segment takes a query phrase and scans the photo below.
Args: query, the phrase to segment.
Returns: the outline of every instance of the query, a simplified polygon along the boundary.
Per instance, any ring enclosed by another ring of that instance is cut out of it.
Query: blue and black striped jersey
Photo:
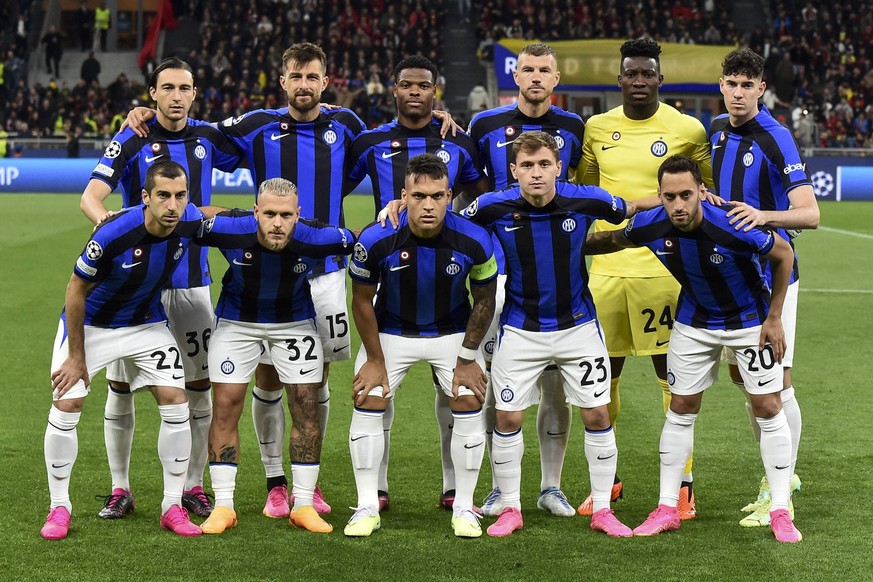
[[[161,302],[161,294],[201,226],[203,214],[197,207],[188,203],[174,231],[168,237],[157,237],[146,231],[144,215],[147,211],[143,205],[129,208],[110,218],[96,229],[76,262],[74,273],[83,280],[95,284],[85,299],[85,325],[109,328],[128,327],[167,320]]]
[[[761,105],[761,109],[755,117],[738,127],[730,125],[728,114],[724,114],[713,120],[710,132],[710,144],[712,148],[713,177],[717,194],[723,198],[743,202],[764,211],[786,211],[791,204],[787,192],[799,186],[813,184],[792,132],[780,124],[765,107]],[[784,229],[778,229],[779,234],[786,240],[791,241]],[[792,282],[799,276],[796,258]]]
[[[477,183],[483,176],[476,146],[466,133],[458,132],[457,136],[447,135],[444,139],[440,135],[441,122],[435,120],[422,129],[408,129],[395,120],[372,130],[365,131],[356,138],[346,162],[347,194],[367,176],[371,178],[376,214],[392,200],[399,199],[404,186],[407,163],[411,158],[424,153],[436,154],[448,166],[449,187],[455,190],[456,195],[463,185]]]
[[[687,233],[673,227],[663,206],[634,215],[625,230],[626,237],[634,243],[648,247],[673,275],[682,287],[677,306],[676,321],[694,327],[715,330],[732,330],[758,326],[762,324],[769,310],[770,289],[764,277],[759,256],[769,253],[775,244],[773,232],[756,229],[747,232],[737,231],[725,215],[731,206],[717,207],[704,201],[702,205],[703,221],[699,227]]]
[[[472,285],[486,285],[497,276],[490,236],[486,230],[448,210],[441,232],[431,240],[416,237],[409,229],[407,212],[402,211],[398,229],[384,228],[377,222],[364,229],[356,244],[349,270],[352,280],[369,285],[379,285],[376,297],[375,310],[379,331],[387,334],[418,337],[430,337],[464,332],[471,312],[467,281]]]
[[[322,109],[317,119],[312,122],[298,122],[289,113],[286,107],[281,109],[252,111],[240,117],[227,120],[220,125],[221,130],[245,153],[256,189],[266,180],[279,177],[289,180],[297,186],[302,216],[333,225],[345,225],[342,204],[343,197],[344,167],[353,139],[366,128],[363,123],[350,109]],[[316,268],[316,272],[333,272],[345,266],[345,257],[338,257]]]
[[[155,118],[148,123],[149,135],[144,138],[139,137],[129,127],[118,133],[107,147],[90,177],[107,183],[113,189],[119,187],[124,208],[140,206],[142,202],[142,193],[148,168],[158,160],[171,160],[177,162],[185,169],[189,182],[189,201],[197,206],[211,205],[213,168],[232,173],[242,159],[240,151],[213,126],[205,122],[188,119],[186,128],[177,132],[168,131],[159,124]],[[211,284],[206,251],[194,243],[169,282],[171,288],[193,288]]]
[[[298,221],[289,243],[282,251],[274,252],[262,246],[257,239],[258,223],[252,211],[231,210],[220,214],[205,223],[200,238],[202,245],[218,247],[230,265],[222,280],[222,289],[215,312],[222,319],[254,323],[281,323],[301,321],[315,317],[308,278],[326,256],[349,254],[353,249],[354,236],[349,230],[306,219]]]
[[[587,233],[594,220],[601,219],[617,224],[626,218],[627,208],[625,201],[598,187],[576,185],[559,180],[555,198],[542,208],[536,208],[523,198],[519,186],[482,195],[461,214],[492,231],[497,237],[504,253],[507,279],[505,304],[501,317],[501,324],[530,331],[545,332],[568,329],[588,322],[596,318],[595,307],[588,286],[588,274],[583,249]]]
[[[521,133],[531,131],[543,131],[555,137],[558,146],[562,168],[559,179],[567,179],[570,170],[577,167],[581,159],[584,130],[584,123],[579,115],[564,110],[556,106],[551,106],[546,114],[537,118],[531,118],[521,112],[514,103],[478,113],[472,119],[469,129],[470,136],[478,146],[479,155],[488,176],[490,188],[494,190],[501,190],[516,182],[511,173],[510,168],[512,144]]]

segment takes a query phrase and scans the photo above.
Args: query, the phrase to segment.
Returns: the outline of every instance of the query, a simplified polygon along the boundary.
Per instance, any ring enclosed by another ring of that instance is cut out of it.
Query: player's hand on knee
[[[366,361],[354,378],[352,398],[356,406],[361,405],[366,399],[372,390],[378,388],[382,389],[381,397],[387,397],[390,389],[387,376],[387,372],[383,363]]]
[[[462,385],[472,391],[479,402],[484,403],[487,384],[487,378],[477,362],[465,363],[460,357],[454,371],[452,386],[452,395],[456,400],[459,396],[459,390]]]
[[[88,374],[87,366],[83,360],[71,358],[67,358],[62,364],[60,368],[52,373],[51,376],[53,390],[57,390],[57,397],[61,397],[80,380],[83,380],[86,386],[90,386],[90,378]]]

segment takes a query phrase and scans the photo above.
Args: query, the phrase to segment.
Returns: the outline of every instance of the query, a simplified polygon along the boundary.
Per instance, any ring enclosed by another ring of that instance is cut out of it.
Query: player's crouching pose
[[[494,470],[505,508],[496,522],[487,529],[490,536],[506,536],[524,527],[520,507],[521,464],[524,448],[521,427],[525,409],[537,401],[536,381],[550,363],[560,369],[566,400],[580,408],[585,430],[585,453],[588,461],[593,503],[591,528],[619,538],[633,535],[630,529],[619,521],[609,507],[617,460],[617,449],[607,410],[610,381],[607,352],[597,324],[594,304],[590,294],[583,250],[586,232],[595,218],[617,223],[634,214],[638,204],[617,198],[600,188],[556,181],[562,166],[555,138],[541,131],[523,133],[513,141],[511,170],[520,185],[503,191],[483,195],[461,213],[497,236],[506,258],[506,300],[501,316],[501,334],[492,365],[492,379],[497,411],[492,450]]]
[[[381,526],[379,510],[379,462],[383,455],[383,414],[413,363],[429,362],[450,402],[452,414],[451,455],[455,478],[452,524],[455,536],[469,538],[481,536],[481,528],[473,507],[473,496],[485,448],[485,428],[481,408],[486,386],[479,346],[493,316],[497,269],[489,233],[448,210],[452,196],[446,164],[434,154],[421,154],[408,161],[401,197],[408,209],[400,214],[398,229],[384,229],[376,222],[361,232],[349,271],[353,281],[353,315],[363,343],[356,360],[353,394],[355,405],[350,428],[349,443],[358,494],[357,508],[344,530],[346,536],[366,537]],[[474,304],[471,309],[467,287],[468,277]]]
[[[239,452],[239,423],[247,386],[257,367],[263,345],[267,346],[281,382],[289,387],[289,406],[293,422],[290,444],[294,502],[290,515],[290,524],[318,533],[329,533],[333,528],[319,516],[313,507],[313,496],[319,472],[321,437],[317,394],[322,378],[324,361],[308,279],[311,269],[327,256],[349,254],[355,238],[349,230],[301,219],[296,185],[282,178],[272,178],[261,183],[253,212],[231,211],[219,215],[204,225],[201,244],[220,248],[230,266],[222,281],[222,290],[216,309],[216,322],[209,352],[210,377],[214,391],[214,414],[209,436],[209,469],[215,496],[215,509],[201,527],[205,534],[219,534],[237,523],[233,500]]]
[[[164,475],[161,527],[183,536],[200,536],[201,530],[189,520],[181,500],[191,449],[188,405],[179,351],[160,303],[161,292],[200,227],[205,214],[187,202],[188,181],[183,168],[175,162],[158,162],[149,168],[142,193],[143,205],[124,210],[97,228],[78,259],[66,292],[64,308],[55,341],[52,363],[53,404],[50,410],[44,448],[52,508],[41,531],[42,538],[54,540],[68,536],[72,506],[69,495],[70,475],[78,454],[77,424],[94,375],[118,359],[136,374],[137,384],[149,388],[156,399],[162,421],[158,438],[158,452]]]
[[[672,397],[660,441],[660,496],[659,505],[633,533],[645,537],[681,527],[677,506],[684,465],[692,450],[694,423],[701,405],[703,391],[716,380],[722,347],[729,348],[735,354],[761,434],[760,449],[772,495],[771,529],[779,542],[799,542],[803,538],[793,523],[788,510],[791,473],[791,434],[779,395],[785,339],[781,316],[793,264],[793,251],[780,235],[758,229],[737,230],[730,224],[729,207],[717,207],[705,202],[705,191],[697,163],[684,156],[677,155],[667,159],[659,169],[659,196],[664,206],[637,215],[623,231],[601,232],[589,236],[588,253],[610,252],[632,246],[647,246],[678,280],[682,288],[667,358],[668,376]],[[773,274],[771,291],[761,270],[761,257],[770,262]]]

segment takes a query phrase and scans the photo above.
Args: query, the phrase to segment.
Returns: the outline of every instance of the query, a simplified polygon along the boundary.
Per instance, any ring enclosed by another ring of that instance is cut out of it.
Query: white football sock
[[[303,506],[313,506],[313,497],[319,473],[320,463],[291,463],[292,483],[292,489],[294,500],[294,504],[293,509],[297,509]]]
[[[104,414],[104,438],[113,489],[118,488],[130,491],[129,472],[132,443],[134,435],[135,423],[135,410],[133,394],[129,392],[116,392],[110,387],[108,391]]]
[[[482,412],[478,410],[473,412],[453,412],[453,424],[451,444],[451,458],[455,471],[455,491],[454,509],[471,509],[473,505],[473,497],[484,454],[484,422]]]
[[[391,433],[394,417],[394,401],[392,397],[388,402],[386,409],[382,415],[383,433],[383,442],[380,464],[378,470],[378,489],[388,493],[389,489],[387,476],[390,451]]]
[[[384,437],[383,412],[362,410],[354,408],[349,434],[349,444],[358,496],[357,508],[367,506],[378,507],[378,496],[380,472],[379,460],[383,458]]]
[[[761,455],[771,492],[771,510],[782,509],[788,509],[790,496],[789,492],[790,482],[792,476],[791,467],[791,433],[785,411],[781,411],[769,419],[760,418],[756,419],[761,429],[761,441],[760,445]]]
[[[261,458],[267,478],[284,476],[283,461],[285,422],[285,414],[282,404],[283,390],[269,391],[254,386],[252,404],[252,417],[256,435],[258,439]]]
[[[449,404],[449,400],[442,391],[438,384],[434,384],[435,393],[434,406],[436,419],[439,427],[439,435],[441,454],[442,478],[442,493],[456,488],[455,477],[455,473],[452,456],[453,414]]]
[[[521,429],[509,434],[502,434],[495,428],[493,433],[492,448],[494,471],[497,482],[505,508],[521,509],[520,498],[521,474],[521,463],[524,452],[523,433]]]
[[[795,391],[793,386],[785,389],[780,392],[783,408],[791,433],[791,443],[792,447],[791,454],[791,475],[795,474],[799,447],[802,430],[802,417],[798,401],[795,396]]]
[[[617,463],[617,448],[614,431],[611,426],[607,429],[599,431],[590,431],[586,429],[584,435],[584,445],[585,455],[588,463],[593,507],[594,512],[604,509],[610,509],[611,492],[614,481]]]
[[[693,448],[694,434],[694,425],[697,414],[678,414],[669,409],[666,414],[666,420],[661,434],[659,447],[660,467],[660,493],[659,504],[677,507],[680,487],[685,466]]]
[[[162,514],[167,512],[173,505],[181,505],[181,498],[183,490],[191,452],[191,436],[188,403],[165,405],[159,405],[158,409],[162,420],[159,431],[158,442],[158,455],[163,468],[164,486],[164,494],[162,502]]]
[[[211,388],[205,388],[197,389],[186,387],[190,417],[191,437],[191,454],[184,487],[185,491],[189,491],[195,487],[203,485],[203,475],[208,456],[208,436],[212,418]]]
[[[237,473],[237,464],[231,463],[210,463],[209,469],[212,486],[215,497],[215,507],[222,506],[234,509],[234,501],[235,481]]]
[[[50,496],[50,508],[63,506],[71,513],[72,507],[69,495],[70,476],[78,453],[78,440],[76,428],[82,413],[62,412],[53,405],[50,409],[44,441],[44,453],[47,472]]]
[[[567,403],[563,387],[563,381],[559,370],[547,370],[540,376],[541,396],[537,417],[537,430],[538,434],[541,464],[541,479],[540,492],[552,486],[560,490],[562,471],[567,447],[572,416],[571,406]]]

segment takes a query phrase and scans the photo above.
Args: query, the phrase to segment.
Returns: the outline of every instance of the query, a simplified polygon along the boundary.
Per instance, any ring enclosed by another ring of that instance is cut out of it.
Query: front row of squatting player
[[[452,452],[457,488],[451,527],[459,538],[482,535],[472,499],[485,449],[481,406],[486,385],[479,348],[494,315],[497,270],[491,236],[496,238],[505,253],[507,279],[501,338],[491,369],[498,397],[493,456],[505,508],[487,533],[506,537],[523,526],[519,499],[524,409],[536,401],[535,381],[549,363],[558,365],[570,403],[580,407],[594,508],[590,527],[611,536],[650,535],[680,528],[677,503],[683,468],[693,444],[693,427],[703,390],[710,385],[723,346],[734,352],[762,432],[761,452],[772,493],[771,527],[779,541],[800,541],[788,510],[791,457],[790,434],[778,395],[785,341],[780,317],[793,265],[793,252],[784,238],[762,229],[735,230],[724,208],[709,204],[697,164],[685,156],[671,156],[660,166],[658,198],[630,203],[599,188],[556,181],[561,164],[555,139],[543,131],[520,134],[512,146],[514,188],[482,195],[458,215],[448,211],[451,198],[445,163],[429,153],[410,159],[401,198],[406,205],[394,230],[374,222],[356,237],[346,229],[300,219],[295,186],[281,177],[263,182],[253,211],[198,208],[187,202],[187,175],[175,161],[158,162],[148,170],[142,205],[121,212],[97,228],[78,259],[67,290],[52,361],[54,396],[45,441],[52,509],[41,532],[46,539],[66,538],[71,522],[70,476],[77,453],[76,428],[91,378],[113,360],[123,360],[155,395],[162,421],[157,446],[165,478],[160,526],[186,536],[221,532],[237,523],[232,497],[239,442],[236,428],[245,389],[266,344],[282,382],[300,392],[301,406],[314,407],[323,361],[306,275],[321,257],[352,253],[353,311],[363,344],[355,365],[353,417],[349,439],[358,497],[357,509],[344,530],[348,536],[368,536],[381,525],[377,488],[383,411],[412,363],[432,363],[451,402],[454,420]],[[583,246],[593,254],[646,245],[676,277],[683,289],[668,360],[673,397],[661,437],[661,493],[658,507],[635,531],[621,523],[609,507],[618,451],[607,413],[609,370],[585,276]],[[216,310],[216,323],[209,355],[210,369],[222,371],[215,393],[234,393],[226,422],[210,430],[210,454],[227,463],[228,474],[212,473],[217,507],[199,528],[180,505],[191,442],[181,363],[160,303],[160,291],[191,242],[220,248],[229,264]],[[317,425],[305,441],[292,446],[294,494],[311,496],[317,480],[320,438]],[[333,529],[309,506],[309,512],[292,513],[290,523],[318,533]],[[586,235],[595,218],[617,223],[632,217],[626,229]],[[410,309],[400,295],[441,298],[423,309]],[[770,284],[761,269],[761,257],[772,267]],[[712,290],[716,288],[728,289],[730,300]],[[471,308],[466,287],[468,278],[474,301]],[[538,276],[537,290],[525,282]]]

